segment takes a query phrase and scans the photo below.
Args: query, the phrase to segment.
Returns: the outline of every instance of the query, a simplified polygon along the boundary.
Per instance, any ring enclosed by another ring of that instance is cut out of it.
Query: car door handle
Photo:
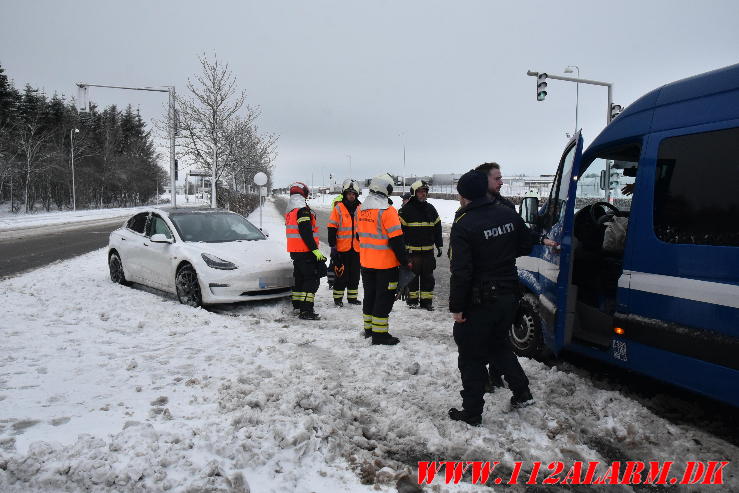
[[[145,246],[149,246],[149,244],[145,243],[142,244]]]
[[[121,237],[122,242],[123,241],[126,241],[126,238],[125,237]]]

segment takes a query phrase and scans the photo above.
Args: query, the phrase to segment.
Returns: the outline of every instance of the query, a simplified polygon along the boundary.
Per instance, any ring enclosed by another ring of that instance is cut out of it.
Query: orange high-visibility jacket
[[[346,252],[352,249],[358,252],[360,251],[360,244],[356,237],[355,224],[354,219],[347,208],[343,203],[338,202],[332,210],[328,223],[328,228],[336,228],[336,249],[340,252]]]
[[[299,232],[298,223],[298,213],[301,208],[295,208],[286,214],[285,218],[287,242],[287,252],[307,252],[311,251],[302,239]],[[311,211],[310,220],[315,242],[318,248],[319,243],[318,228],[316,225],[315,215]],[[301,222],[309,219],[304,217],[299,219]]]
[[[403,234],[397,210],[392,205],[386,209],[376,209],[362,210],[361,204],[356,210],[356,222],[360,245],[360,263],[362,267],[377,269],[387,269],[396,267],[400,265],[396,256],[389,244],[389,239]]]

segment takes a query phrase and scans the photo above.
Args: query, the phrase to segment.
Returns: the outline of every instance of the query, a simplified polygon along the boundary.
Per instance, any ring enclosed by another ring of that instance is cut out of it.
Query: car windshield
[[[171,214],[170,217],[183,241],[190,242],[199,242],[216,243],[221,242],[261,240],[265,239],[265,235],[256,227],[242,216],[234,213],[224,212],[213,212],[209,213],[193,213]]]

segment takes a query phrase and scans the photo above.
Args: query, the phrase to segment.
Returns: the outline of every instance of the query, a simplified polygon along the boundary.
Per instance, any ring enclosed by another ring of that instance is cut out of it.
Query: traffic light
[[[614,189],[619,186],[621,174],[618,171],[612,170],[610,172],[609,189]]]
[[[615,104],[611,104],[610,113],[610,119],[612,120],[618,116],[621,113],[623,109],[621,105]]]
[[[547,93],[546,89],[547,85],[546,79],[548,75],[545,73],[540,73],[537,77],[537,101],[544,101],[546,97]]]

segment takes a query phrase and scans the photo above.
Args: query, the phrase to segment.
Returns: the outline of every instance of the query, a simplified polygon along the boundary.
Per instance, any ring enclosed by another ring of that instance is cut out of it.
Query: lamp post
[[[399,135],[402,139],[403,145],[403,179],[402,192],[405,193],[406,179],[406,151],[405,136],[406,132],[402,131]]]
[[[346,154],[347,158],[348,156],[349,170],[349,177],[352,178],[352,173],[351,158],[352,160],[351,154]]]
[[[578,117],[579,95],[579,81],[576,85],[576,97],[575,120],[575,134],[578,129]],[[564,69],[564,73],[573,73],[573,67],[577,72],[577,78],[580,79],[580,72],[579,67],[574,65],[570,65]]]
[[[70,130],[70,136],[71,158],[72,184],[72,191],[73,211],[76,211],[76,202],[75,179],[74,154],[74,142],[73,137],[74,133],[79,133],[79,128],[74,128]]]

